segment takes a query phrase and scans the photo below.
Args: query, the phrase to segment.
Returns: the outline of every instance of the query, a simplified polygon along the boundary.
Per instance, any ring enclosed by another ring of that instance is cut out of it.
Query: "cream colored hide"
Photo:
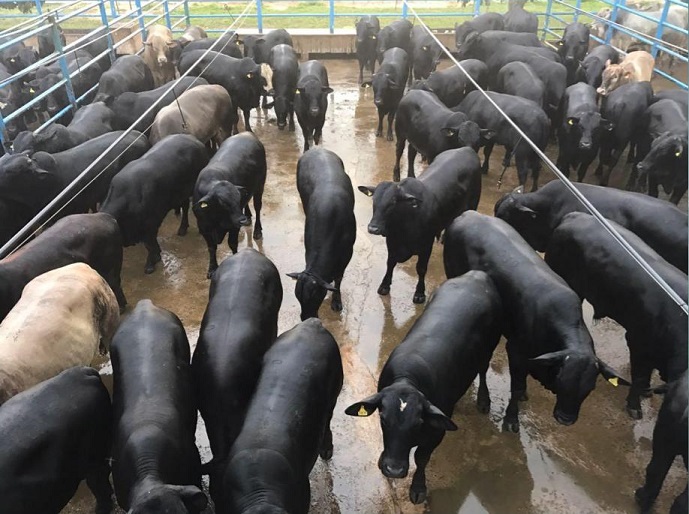
[[[597,92],[604,96],[621,86],[628,83],[644,81],[650,81],[652,76],[655,60],[650,53],[643,51],[637,51],[628,53],[623,61],[618,64],[611,64],[609,60],[606,63],[606,67],[603,72],[602,79],[602,83]]]
[[[144,49],[143,58],[146,64],[150,69],[152,73],[155,87],[159,87],[175,78],[175,67],[172,61],[172,48],[180,43],[173,40],[172,32],[166,27],[162,25],[153,25],[149,30]]]

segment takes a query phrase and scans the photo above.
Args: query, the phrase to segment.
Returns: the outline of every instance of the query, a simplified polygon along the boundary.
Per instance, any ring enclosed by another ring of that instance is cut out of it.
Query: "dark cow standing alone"
[[[242,429],[227,460],[223,478],[225,497],[221,503],[216,503],[218,514],[246,514],[261,512],[307,514],[310,506],[309,475],[318,456],[328,461],[334,453],[330,421],[343,381],[343,369],[337,342],[318,319],[311,318],[282,334],[265,355],[261,374]]]
[[[279,130],[283,130],[289,121],[289,131],[295,131],[294,116],[294,101],[299,71],[299,65],[298,58],[294,50],[291,46],[285,44],[281,44],[273,47],[270,52],[269,62],[273,72],[272,79],[272,90],[268,92],[274,99],[274,108],[277,119],[277,125]]]
[[[409,54],[410,52],[411,32],[413,25],[409,20],[404,19],[392,22],[388,25],[382,28],[378,34],[377,54],[379,63],[382,63],[386,51],[392,48],[400,48],[404,50]]]
[[[208,162],[207,150],[203,144],[192,136],[181,134],[174,134],[163,139],[141,158],[129,164],[113,178],[110,189],[100,210],[116,218],[121,229],[124,246],[130,246],[143,241],[148,253],[144,270],[148,274],[153,272],[157,263],[161,261],[161,249],[157,241],[158,230],[169,210],[181,208],[182,214],[178,235],[185,235],[189,226],[188,219],[189,199],[200,171]]]
[[[155,306],[150,300],[141,300],[130,315],[122,322],[114,336],[110,349],[113,369],[113,481],[119,505],[131,513],[156,512],[199,513],[205,509],[208,500],[201,490],[201,462],[195,443],[197,412],[191,377],[189,343],[181,321],[171,312]]]
[[[471,271],[460,277],[448,280],[438,288],[425,310],[387,360],[380,375],[377,393],[348,407],[344,413],[354,416],[368,416],[379,409],[384,446],[377,465],[387,478],[404,478],[408,472],[410,450],[417,446],[415,454],[416,470],[410,488],[410,501],[415,504],[423,503],[427,495],[425,469],[435,448],[441,443],[446,431],[458,429],[451,419],[455,404],[466,392],[478,374],[480,382],[477,397],[477,406],[480,412],[488,413],[490,409],[490,397],[486,382],[486,374],[490,360],[501,336],[502,307],[499,295],[491,279],[483,272]]]
[[[416,267],[418,281],[412,301],[417,304],[425,302],[425,276],[434,241],[452,220],[467,209],[476,209],[480,198],[481,189],[480,162],[475,152],[470,147],[445,151],[439,155],[418,179],[409,177],[400,182],[382,182],[375,187],[359,186],[360,191],[373,199],[373,215],[368,226],[369,234],[385,236],[388,254],[386,273],[377,291],[379,295],[389,295],[393,271],[397,263],[407,262],[414,254],[418,256]]]
[[[372,15],[367,15],[361,17],[356,23],[356,53],[359,66],[359,77],[358,82],[360,85],[363,81],[363,71],[365,67],[370,70],[372,74],[375,73],[376,54],[377,46],[377,39],[380,28],[380,23],[377,17]]]
[[[334,91],[329,87],[327,70],[323,64],[315,60],[311,60],[300,64],[299,69],[299,76],[295,100],[295,110],[302,132],[304,140],[304,152],[309,149],[309,142],[312,138],[315,145],[320,144],[323,126],[328,107],[328,95]]]
[[[287,274],[296,281],[295,292],[302,309],[301,320],[318,316],[318,311],[328,291],[333,293],[331,307],[333,311],[338,312],[342,310],[340,287],[345,270],[353,254],[353,247],[356,237],[356,221],[354,215],[354,194],[350,178],[345,171],[343,162],[335,153],[324,149],[311,149],[300,158],[297,165],[297,186],[306,218],[304,236],[306,255],[306,266],[303,272]]]
[[[661,378],[667,382],[676,380],[687,368],[687,317],[679,306],[655,282],[595,218],[588,214],[575,212],[566,215],[552,236],[546,252],[545,261],[557,273],[566,280],[568,284],[580,297],[589,301],[593,307],[595,319],[610,317],[626,329],[626,339],[630,354],[632,384],[627,399],[627,411],[634,420],[642,417],[640,396],[649,391],[651,374],[654,369],[659,370]],[[665,261],[635,234],[618,225],[614,226],[624,238],[683,300],[687,301],[687,275]]]
[[[204,421],[213,456],[210,466],[210,492],[218,510],[224,494],[222,483],[227,457],[236,438],[239,434],[260,373],[264,354],[277,338],[277,320],[283,294],[278,270],[270,260],[253,249],[245,249],[224,261],[213,276],[210,287],[209,300],[201,325],[198,342],[192,359],[192,369],[199,409]]]
[[[375,137],[381,137],[383,132],[383,119],[387,113],[388,119],[387,141],[393,141],[392,133],[393,123],[398,106],[404,94],[406,80],[409,74],[409,56],[403,49],[393,48],[386,51],[378,72],[374,74],[371,81],[362,83],[364,87],[371,85],[374,92],[374,103],[377,109],[379,121]]]
[[[581,194],[605,217],[619,224],[638,235],[641,239],[672,265],[687,274],[688,231],[687,226],[687,214],[664,200],[655,199],[642,194],[586,184],[574,184]],[[536,251],[545,252],[553,232],[561,222],[565,215],[571,212],[588,212],[580,201],[574,197],[561,181],[554,179],[535,193],[510,193],[498,201],[495,206],[495,215],[513,226]]]
[[[506,310],[504,331],[507,341],[511,387],[511,396],[503,421],[503,431],[519,432],[519,402],[526,399],[526,377],[530,374],[558,397],[552,414],[558,423],[567,426],[577,422],[581,405],[595,387],[598,374],[625,383],[614,371],[596,357],[591,336],[583,320],[580,299],[559,276],[555,274],[514,229],[500,219],[469,211],[453,221],[445,233],[444,262],[447,277],[452,278],[472,270],[484,270],[493,280],[504,304],[512,307]]]
[[[73,367],[9,399],[0,410],[0,427],[3,435],[0,439],[0,494],[3,514],[58,513],[68,504],[84,477],[96,500],[96,514],[109,514],[112,510],[112,488],[109,481],[110,468],[107,463],[111,436],[111,407],[109,395],[96,370],[86,367]]]
[[[563,63],[567,69],[567,84],[571,85],[577,82],[577,73],[588,51],[589,46],[590,30],[588,26],[578,22],[574,22],[566,25],[562,38],[558,43],[558,53]]]
[[[257,240],[262,239],[261,211],[263,193],[267,170],[265,148],[258,138],[251,133],[234,135],[223,143],[207,165],[199,174],[193,190],[193,211],[197,220],[199,231],[206,242],[209,253],[209,264],[207,277],[211,278],[218,266],[217,259],[217,245],[221,244],[226,234],[228,235],[228,245],[234,254],[238,252],[238,238],[240,227],[251,225],[251,211],[248,204],[252,197],[256,216],[252,239]]]

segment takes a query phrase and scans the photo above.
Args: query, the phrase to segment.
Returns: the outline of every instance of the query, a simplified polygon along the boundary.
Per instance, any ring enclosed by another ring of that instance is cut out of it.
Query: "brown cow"
[[[159,87],[175,78],[175,67],[173,63],[173,56],[175,48],[180,44],[176,41],[174,41],[171,30],[162,25],[155,25],[149,28],[148,36],[144,44],[143,59],[152,72],[155,88]]]
[[[205,144],[212,140],[218,147],[232,132],[232,126],[237,123],[237,115],[229,94],[221,85],[202,85],[189,90],[179,96],[178,101],[160,110],[155,119],[151,131],[149,139],[152,145],[171,134],[191,134]]]
[[[645,51],[635,51],[628,54],[620,64],[613,64],[608,60],[602,76],[602,85],[596,90],[600,95],[605,96],[615,89],[625,84],[630,83],[644,81],[650,81],[652,76],[655,60],[651,54]]]

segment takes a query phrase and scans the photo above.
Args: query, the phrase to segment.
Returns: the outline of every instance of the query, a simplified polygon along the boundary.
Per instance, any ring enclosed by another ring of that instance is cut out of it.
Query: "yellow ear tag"
[[[608,382],[615,387],[618,387],[618,379],[617,377],[613,377],[608,379]]]
[[[33,94],[34,92],[35,94],[35,91],[32,87],[31,89],[30,87],[29,92]]]
[[[359,416],[368,416],[368,413],[364,406],[362,405],[358,411],[357,414]]]
[[[681,151],[677,151],[675,154],[676,157],[680,157],[682,152]]]
[[[574,124],[572,120],[570,119],[569,121],[568,119],[568,123],[570,126]]]
[[[375,40],[378,38],[376,36],[372,36],[372,39]]]
[[[250,73],[245,76],[250,79],[252,78],[252,74]]]
[[[297,89],[296,91],[295,89],[295,95],[299,95],[300,93],[301,92]]]
[[[207,208],[208,206],[209,205],[205,202],[203,202],[200,204],[200,208],[203,209]]]

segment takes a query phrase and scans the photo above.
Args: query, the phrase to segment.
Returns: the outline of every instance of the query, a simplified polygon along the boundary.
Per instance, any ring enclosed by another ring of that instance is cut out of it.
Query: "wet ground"
[[[499,426],[509,395],[509,377],[503,343],[498,348],[489,369],[488,383],[493,404],[488,416],[476,412],[474,387],[457,404],[453,417],[460,430],[449,434],[435,452],[428,467],[429,501],[417,507],[407,501],[410,479],[387,481],[376,467],[382,443],[377,414],[363,420],[343,415],[345,407],[375,391],[378,373],[393,348],[400,342],[424,308],[411,303],[415,284],[414,259],[396,268],[390,296],[382,298],[375,292],[385,270],[385,240],[366,232],[372,209],[370,199],[355,191],[358,234],[353,257],[342,282],[343,313],[332,313],[329,298],[320,309],[321,317],[340,345],[346,378],[333,421],[335,451],[331,462],[318,461],[312,474],[312,513],[436,513],[440,514],[595,513],[637,513],[633,498],[651,455],[651,435],[661,398],[644,400],[644,420],[632,421],[624,411],[625,389],[612,387],[602,379],[583,407],[579,420],[573,427],[558,426],[551,416],[555,398],[537,383],[529,380],[530,400],[522,405],[521,434],[502,433]],[[303,229],[304,218],[296,187],[296,164],[302,149],[301,133],[278,132],[272,112],[267,117],[261,113],[252,122],[268,153],[268,175],[262,215],[264,240],[253,242],[250,229],[242,233],[240,247],[254,246],[274,261],[282,275],[284,296],[279,322],[280,333],[299,323],[299,305],[293,294],[294,282],[283,274],[304,269]],[[164,259],[153,275],[143,275],[145,252],[143,245],[126,249],[123,283],[131,307],[144,297],[176,313],[184,323],[193,347],[208,297],[207,249],[193,222],[187,237],[176,236],[178,220],[171,213],[158,233]],[[372,185],[391,179],[395,144],[373,136],[377,119],[371,91],[358,89],[356,61],[325,61],[333,90],[322,145],[339,154],[354,185]],[[621,328],[606,318],[591,327],[599,356],[629,376],[628,355]],[[491,215],[497,198],[517,186],[515,168],[508,169],[500,191],[496,188],[503,152],[496,148],[489,173],[484,179],[479,211]],[[677,460],[659,497],[655,512],[666,512],[687,481],[686,472]],[[435,245],[426,284],[430,293],[444,280],[441,245]],[[92,512],[93,498],[84,487],[64,513]],[[204,462],[210,458],[207,440],[201,425],[196,437]],[[103,363],[102,374],[109,385],[109,363]],[[552,178],[548,171],[542,171],[542,183]],[[557,153],[553,144],[548,152],[553,160]]]

